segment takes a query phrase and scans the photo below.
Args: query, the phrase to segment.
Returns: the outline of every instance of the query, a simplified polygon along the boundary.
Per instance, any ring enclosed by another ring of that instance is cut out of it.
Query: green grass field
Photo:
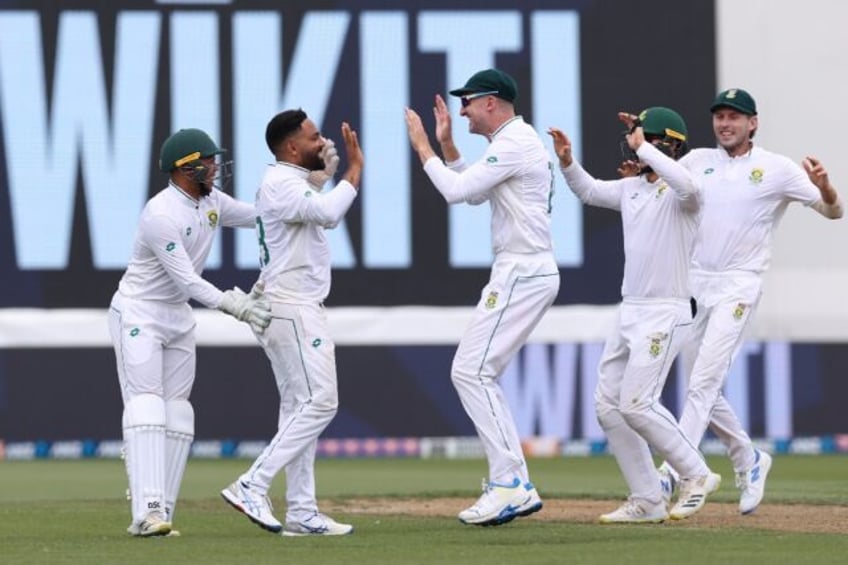
[[[123,463],[117,460],[0,462],[0,563],[396,563],[666,563],[845,563],[848,555],[848,535],[837,533],[804,533],[733,526],[703,527],[695,518],[673,526],[603,526],[567,519],[542,519],[543,514],[496,528],[468,527],[449,516],[423,516],[405,512],[394,515],[368,512],[368,498],[423,498],[460,497],[456,511],[476,498],[485,467],[483,460],[418,460],[404,459],[318,460],[317,471],[319,502],[343,509],[356,498],[357,512],[334,512],[334,517],[355,524],[355,535],[337,538],[285,538],[262,531],[226,505],[217,493],[249,465],[249,460],[193,460],[189,462],[175,524],[182,534],[179,538],[135,539],[124,533],[129,520]],[[848,456],[778,456],[769,479],[766,504],[819,505],[823,517],[848,504]],[[568,501],[610,500],[610,511],[624,494],[624,484],[611,457],[530,460],[532,476],[546,501]],[[738,498],[727,459],[710,459],[711,466],[727,478],[711,501],[734,503]],[[284,516],[283,485],[280,481],[271,492],[279,519]]]

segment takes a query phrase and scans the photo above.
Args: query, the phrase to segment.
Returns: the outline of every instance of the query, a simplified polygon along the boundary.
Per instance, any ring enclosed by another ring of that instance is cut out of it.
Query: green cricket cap
[[[491,92],[492,95],[512,103],[517,99],[518,93],[517,85],[514,79],[507,73],[498,69],[492,68],[480,71],[471,76],[462,88],[455,89],[450,91],[451,95],[459,97],[477,93]]]
[[[731,108],[745,114],[752,116],[757,115],[756,105],[752,96],[745,90],[736,88],[732,88],[721,92],[716,97],[710,109],[711,112],[715,112],[718,108],[725,107]]]

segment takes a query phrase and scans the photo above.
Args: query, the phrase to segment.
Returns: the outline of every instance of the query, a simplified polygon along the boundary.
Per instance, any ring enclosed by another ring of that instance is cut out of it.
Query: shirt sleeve
[[[310,223],[317,224],[325,228],[334,228],[342,219],[352,204],[357,195],[357,191],[347,180],[342,180],[332,190],[320,192],[311,187],[305,179],[289,179],[278,185],[278,196],[270,199],[272,213],[278,214],[283,221],[291,223]]]
[[[573,160],[570,166],[561,169],[564,178],[571,191],[585,204],[621,211],[621,196],[626,179],[619,179],[610,181],[598,180],[585,171],[577,160]]]
[[[230,227],[251,228],[255,228],[256,213],[254,204],[238,200],[225,193],[218,191],[218,201],[221,211],[221,225]]]
[[[522,164],[522,153],[515,142],[495,140],[489,146],[486,152],[480,160],[458,172],[456,164],[452,163],[450,168],[436,157],[429,158],[424,165],[424,170],[434,185],[449,204],[464,202],[476,205],[487,200],[492,189],[515,174]]]
[[[645,142],[641,144],[637,152],[640,160],[651,167],[657,175],[665,181],[680,200],[684,202],[687,208],[697,210],[700,206],[700,189],[686,168],[676,161],[663,153],[650,143]]]
[[[787,200],[800,202],[805,206],[809,206],[821,200],[821,194],[818,188],[810,181],[809,177],[802,167],[787,157],[782,158],[783,164],[783,169],[782,173],[785,180],[782,184],[784,196]]]
[[[191,260],[184,247],[180,229],[171,219],[163,215],[153,215],[141,222],[141,236],[143,241],[151,250],[167,273],[182,292],[206,306],[212,308],[218,308],[223,298],[223,292],[215,286],[202,278],[195,270]]]

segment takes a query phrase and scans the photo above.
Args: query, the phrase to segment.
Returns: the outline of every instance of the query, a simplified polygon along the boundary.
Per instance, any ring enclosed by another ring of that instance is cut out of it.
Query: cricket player
[[[232,199],[215,185],[225,179],[215,157],[223,152],[203,130],[182,128],[162,144],[159,166],[170,178],[168,186],[148,201],[141,214],[131,259],[110,304],[109,323],[123,402],[123,436],[133,519],[128,531],[131,535],[145,537],[171,534],[178,492],[194,435],[194,413],[189,397],[196,374],[195,321],[188,299],[193,299],[210,308],[216,308],[250,324],[259,334],[270,324],[270,308],[262,298],[259,285],[248,295],[237,288],[223,292],[200,277],[215,235],[221,226],[253,228],[256,217],[253,205]]]
[[[266,142],[276,161],[267,168],[256,196],[257,232],[262,269],[260,276],[271,304],[273,319],[266,332],[257,336],[271,363],[280,396],[278,431],[269,444],[246,472],[220,493],[226,501],[262,528],[286,536],[318,536],[351,534],[353,526],[337,522],[318,510],[315,492],[314,466],[318,437],[337,413],[338,397],[334,342],[329,333],[323,302],[329,293],[331,284],[330,252],[325,232],[340,222],[358,194],[363,158],[356,132],[345,122],[341,129],[348,160],[348,167],[341,181],[331,190],[322,193],[322,187],[335,173],[339,160],[333,143],[325,138],[304,111],[298,109],[281,112],[272,118],[266,127]],[[285,526],[274,516],[268,493],[274,477],[285,468],[287,508]]]
[[[484,482],[482,495],[473,505],[459,513],[460,522],[482,526],[502,524],[540,510],[543,503],[530,478],[516,426],[499,383],[500,376],[556,298],[559,287],[559,272],[552,251],[550,220],[553,179],[550,158],[536,131],[514,112],[518,86],[512,77],[499,69],[486,69],[473,75],[463,87],[449,92],[461,100],[460,115],[468,119],[469,131],[486,137],[490,143],[483,156],[470,166],[461,157],[453,141],[450,115],[442,96],[435,96],[436,134],[445,162],[436,156],[417,113],[407,108],[406,117],[410,141],[430,179],[448,203],[490,204],[492,246],[495,257],[489,282],[483,289],[473,317],[458,346],[451,370],[452,382],[485,447],[489,466],[489,479]]]
[[[722,391],[728,372],[741,346],[744,335],[761,296],[762,276],[769,266],[772,233],[791,202],[799,202],[830,219],[842,218],[842,202],[823,165],[813,156],[803,160],[803,169],[789,159],[754,145],[752,141],[759,125],[755,101],[745,89],[733,88],[718,93],[711,107],[713,129],[718,147],[694,149],[681,162],[702,187],[702,219],[695,241],[691,271],[693,293],[700,304],[694,330],[695,342],[699,347],[689,378],[686,401],[680,420],[681,428],[694,443],[700,443],[708,425],[727,447],[736,473],[736,483],[741,492],[739,510],[743,514],[753,513],[763,499],[766,479],[772,464],[771,455],[754,447]],[[665,462],[660,471],[671,475],[679,469]]]
[[[572,156],[570,139],[557,128],[550,128],[563,176],[571,190],[586,204],[616,210],[621,213],[625,252],[622,298],[615,329],[607,340],[598,370],[599,379],[595,393],[596,414],[630,491],[627,501],[616,510],[600,516],[600,523],[656,523],[690,516],[702,508],[708,495],[719,487],[720,476],[710,471],[696,446],[684,435],[672,414],[660,403],[660,396],[672,363],[689,335],[694,315],[689,284],[689,267],[691,250],[699,219],[701,193],[687,171],[675,161],[688,152],[686,123],[678,113],[665,107],[650,107],[637,116],[621,112],[618,118],[628,126],[627,144],[638,160],[640,175],[607,181],[593,179]],[[681,470],[681,494],[676,505],[669,511],[653,461],[651,447]]]

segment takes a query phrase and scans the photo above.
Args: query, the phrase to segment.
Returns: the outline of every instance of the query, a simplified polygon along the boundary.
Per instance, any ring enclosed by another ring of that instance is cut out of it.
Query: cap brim
[[[458,97],[464,96],[475,93],[480,92],[480,91],[475,89],[469,88],[460,88],[449,91],[450,95]]]
[[[710,107],[710,113],[714,112],[720,108],[728,108],[750,116],[756,115],[756,112],[752,112],[748,109],[744,107],[730,103],[726,102],[721,102]]]

